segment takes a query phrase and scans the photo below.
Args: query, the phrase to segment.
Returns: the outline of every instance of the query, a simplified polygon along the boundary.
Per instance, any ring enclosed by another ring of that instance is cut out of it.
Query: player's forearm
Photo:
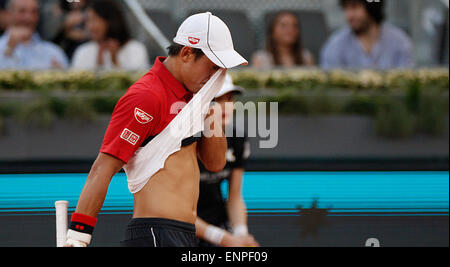
[[[245,230],[247,226],[247,209],[244,200],[242,196],[242,188],[244,169],[242,168],[234,168],[231,173],[231,177],[229,183],[229,196],[227,202],[227,211],[230,222],[234,232],[236,228],[240,228]],[[243,232],[238,230],[238,232],[243,234]]]
[[[115,173],[115,170],[106,157],[99,155],[90,172],[79,199],[75,213],[72,214],[70,226],[67,233],[67,238],[65,246],[76,247],[84,247],[90,244],[92,236],[97,220],[97,216],[102,206],[106,196],[108,187],[112,177]]]
[[[89,216],[96,217],[101,209],[105,200],[108,188],[112,178],[121,168],[123,164],[122,162],[106,154],[100,153],[92,167],[82,191],[75,211]]]
[[[245,202],[240,198],[238,199],[229,199],[227,202],[227,210],[228,216],[232,227],[233,226],[234,227],[238,225],[247,225],[247,214]]]
[[[89,176],[81,193],[76,209],[76,212],[91,216],[92,217],[96,217],[100,211],[106,197],[108,186],[109,186],[110,178],[99,175],[94,175],[90,177]]]
[[[205,232],[209,224],[203,220],[199,217],[198,216],[195,222],[196,234],[196,236],[199,238],[204,239],[205,237]]]

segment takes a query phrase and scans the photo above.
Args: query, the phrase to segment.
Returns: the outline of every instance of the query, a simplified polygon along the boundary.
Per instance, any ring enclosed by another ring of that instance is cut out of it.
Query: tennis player
[[[200,241],[199,245],[202,247],[221,246],[228,247],[255,247],[260,245],[248,231],[246,206],[242,196],[242,182],[245,164],[250,155],[250,145],[245,134],[237,132],[236,128],[233,127],[232,135],[227,137],[227,141],[228,147],[226,159],[227,160],[225,168],[219,172],[210,172],[200,161],[199,164],[201,172],[200,177],[200,191],[199,200],[197,208],[196,233]],[[234,85],[231,76],[227,74],[224,85],[216,96],[215,101],[220,105],[222,113],[222,129],[229,125],[233,118],[233,108],[228,108],[234,106],[234,95],[243,93],[243,88]],[[221,186],[226,179],[228,182],[228,199],[225,201],[222,195]]]
[[[200,171],[197,163],[199,159],[206,169],[213,172],[220,172],[226,164],[227,143],[223,130],[214,123],[217,114],[211,112],[206,116],[203,134],[190,136],[180,140],[168,131],[170,126],[184,123],[186,113],[198,110],[191,104],[200,96],[214,93],[210,100],[217,94],[223,84],[224,70],[248,63],[245,59],[235,51],[230,31],[224,22],[209,12],[194,15],[186,19],[179,28],[173,44],[169,48],[169,56],[157,58],[151,70],[132,86],[118,102],[115,108],[104,138],[99,154],[92,167],[80,196],[75,212],[72,216],[67,236],[66,246],[87,246],[90,242],[99,212],[105,199],[110,181],[117,172],[124,168],[127,174],[128,186],[134,197],[134,211],[121,245],[125,246],[164,247],[190,247],[198,245],[195,226],[199,188]],[[185,105],[178,114],[174,113],[174,106],[179,107],[180,103]],[[205,97],[200,101],[207,101]]]

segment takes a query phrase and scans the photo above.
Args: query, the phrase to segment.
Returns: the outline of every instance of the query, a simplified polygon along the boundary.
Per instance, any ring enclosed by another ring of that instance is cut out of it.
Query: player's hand
[[[219,103],[215,102],[211,102],[207,115],[206,114],[205,120],[208,119],[210,119],[214,121],[219,120],[220,120],[222,116],[221,107]]]
[[[246,236],[242,236],[240,237],[244,238],[245,247],[260,247],[260,244],[255,240],[253,235],[248,235]]]
[[[64,247],[87,247],[91,240],[92,236],[91,234],[90,234],[79,232],[75,230],[69,229],[67,233],[66,240]]]
[[[222,241],[222,246],[227,247],[259,247],[259,243],[256,241],[252,235],[240,236],[235,236],[230,233],[226,233],[223,238]]]
[[[64,243],[64,247],[87,247],[87,244],[81,241],[76,240],[72,239],[67,239],[65,245]]]
[[[212,104],[209,109],[208,113],[205,118],[205,126],[204,135],[207,137],[211,137],[213,136],[218,137],[222,137],[224,136],[222,126],[222,111],[221,107],[222,106],[217,103],[212,103]]]

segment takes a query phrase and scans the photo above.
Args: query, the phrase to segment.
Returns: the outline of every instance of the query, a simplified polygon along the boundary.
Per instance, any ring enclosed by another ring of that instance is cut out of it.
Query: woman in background
[[[147,50],[143,44],[137,41],[132,39],[126,23],[125,17],[118,3],[113,0],[92,0],[87,9],[87,28],[90,34],[91,41],[78,47],[74,55],[72,63],[72,68],[76,69],[93,70],[109,70],[113,69],[132,70],[147,70],[149,66]]]
[[[268,29],[266,41],[266,49],[255,52],[252,58],[252,66],[256,68],[288,67],[309,66],[313,66],[315,63],[313,56],[309,51],[303,48],[300,27],[300,21],[295,13],[288,11],[280,11],[271,22]]]

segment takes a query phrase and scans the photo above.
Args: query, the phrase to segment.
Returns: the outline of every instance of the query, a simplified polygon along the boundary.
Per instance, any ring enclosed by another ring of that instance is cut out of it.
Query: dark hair
[[[273,34],[275,27],[280,17],[287,14],[292,15],[297,19],[299,28],[300,28],[300,21],[295,13],[290,11],[285,10],[285,11],[279,11],[271,21],[268,28],[266,42],[266,48],[273,57],[274,63],[276,65],[280,65],[281,63],[279,59],[278,53],[275,40]],[[304,61],[303,60],[303,46],[301,37],[301,33],[296,42],[292,46],[292,53],[295,59],[296,65],[303,65]]]
[[[114,0],[92,0],[89,4],[88,8],[91,8],[96,14],[102,18],[107,21],[108,27],[106,37],[118,40],[121,46],[125,44],[131,39],[131,35],[129,30],[127,24],[126,20],[121,8],[118,3]]]
[[[168,55],[171,56],[178,56],[184,46],[176,43],[172,43],[167,49],[168,49]],[[196,60],[203,56],[204,54],[202,50],[201,49],[193,48],[192,47],[193,52],[195,55],[195,60]]]
[[[65,12],[67,12],[71,11],[71,7],[72,3],[66,0],[60,0],[59,5],[61,9]],[[86,0],[84,7],[89,6],[89,0]],[[0,1],[1,3],[1,0]]]
[[[384,9],[385,1],[387,0],[372,1],[370,2],[366,0],[340,0],[340,4],[342,8],[344,8],[350,3],[359,3],[363,5],[367,11],[368,13],[374,20],[377,24],[381,24],[384,21],[385,17]]]

